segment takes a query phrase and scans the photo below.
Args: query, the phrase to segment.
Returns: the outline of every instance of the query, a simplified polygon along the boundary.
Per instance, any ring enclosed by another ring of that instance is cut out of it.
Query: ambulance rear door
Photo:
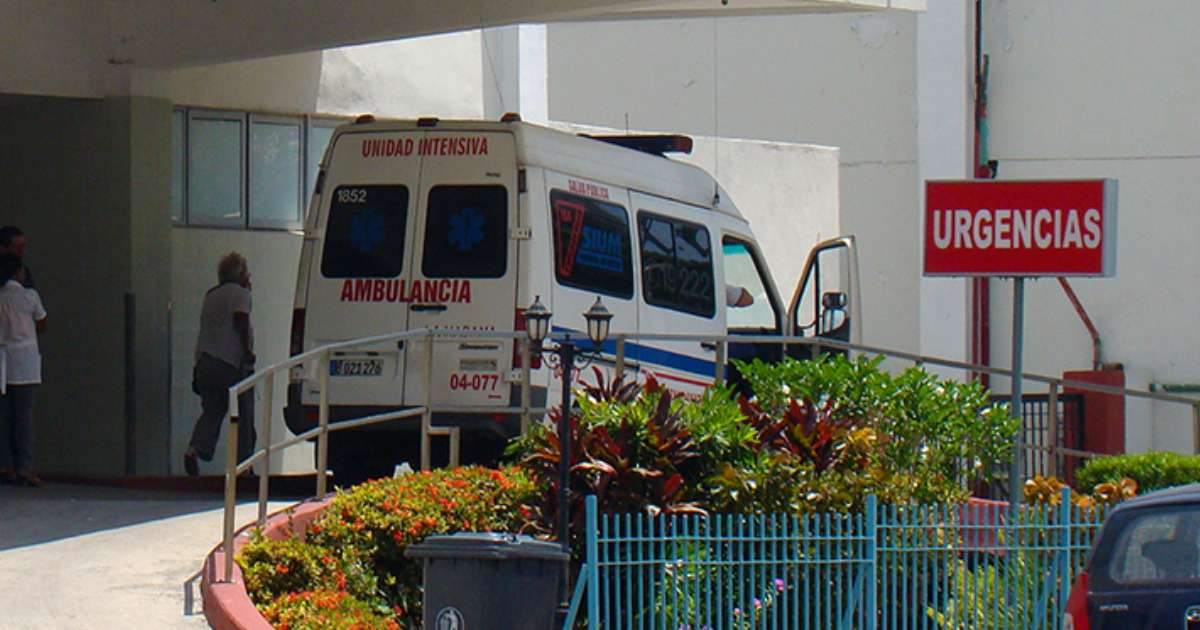
[[[421,131],[386,132],[352,131],[334,136],[314,243],[316,258],[309,268],[305,334],[307,349],[320,345],[407,330],[409,315],[406,298],[409,293],[416,201],[419,188],[420,158],[415,149],[426,134]],[[330,403],[336,405],[369,406],[397,406],[403,403],[405,343],[395,341],[333,353],[331,367]],[[309,380],[304,391],[305,404],[315,404],[319,398],[315,380]]]
[[[517,168],[514,135],[505,132],[443,131],[430,130],[418,150],[424,156],[417,199],[419,210],[412,256],[408,326],[414,328],[478,331],[510,331],[514,328],[517,271],[517,242],[513,229],[518,226],[517,197]],[[478,338],[443,341],[434,344],[431,402],[436,405],[506,407],[509,403],[509,386],[504,379],[512,365],[512,340]],[[425,394],[426,346],[413,344],[406,353],[408,372],[404,397],[409,404],[422,404]]]

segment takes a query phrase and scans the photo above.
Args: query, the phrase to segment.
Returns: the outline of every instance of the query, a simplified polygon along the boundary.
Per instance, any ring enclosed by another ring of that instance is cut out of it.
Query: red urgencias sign
[[[1112,276],[1116,272],[1117,181],[1111,179],[1050,181],[930,181],[926,183],[924,274],[948,276]]]

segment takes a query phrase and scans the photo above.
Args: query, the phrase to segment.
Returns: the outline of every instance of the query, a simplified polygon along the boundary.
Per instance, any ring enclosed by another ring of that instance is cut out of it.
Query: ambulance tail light
[[[304,350],[305,309],[301,308],[296,308],[293,312],[290,340],[290,356],[295,356],[301,354]]]
[[[527,329],[524,308],[517,308],[515,312],[514,327],[514,331],[524,333]],[[514,369],[518,369],[523,367],[520,339],[514,339],[513,358],[512,364]],[[542,360],[540,354],[531,351],[530,369],[536,370],[541,368]]]

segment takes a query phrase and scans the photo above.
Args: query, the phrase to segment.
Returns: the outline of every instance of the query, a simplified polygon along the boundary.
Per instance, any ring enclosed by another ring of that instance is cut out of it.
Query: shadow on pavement
[[[224,505],[219,483],[212,488],[191,486],[188,492],[167,490],[56,483],[51,482],[40,488],[0,486],[0,551],[23,547],[190,514],[219,509]],[[251,489],[250,479],[243,479],[238,495],[238,502],[253,501],[257,494]],[[303,492],[277,492],[273,479],[271,498],[274,502],[283,499],[285,494],[301,498]]]

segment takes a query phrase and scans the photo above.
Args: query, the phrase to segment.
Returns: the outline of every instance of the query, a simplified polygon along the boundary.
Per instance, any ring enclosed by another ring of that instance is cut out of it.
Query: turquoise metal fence
[[[1014,512],[1006,503],[920,506],[880,505],[870,496],[863,511],[853,514],[667,516],[598,513],[595,496],[587,498],[586,556],[569,618],[592,630],[911,629],[1056,629],[1061,627],[1061,614],[1069,589],[1103,517],[1098,510],[1073,509],[1064,493],[1062,506],[1026,507]]]

